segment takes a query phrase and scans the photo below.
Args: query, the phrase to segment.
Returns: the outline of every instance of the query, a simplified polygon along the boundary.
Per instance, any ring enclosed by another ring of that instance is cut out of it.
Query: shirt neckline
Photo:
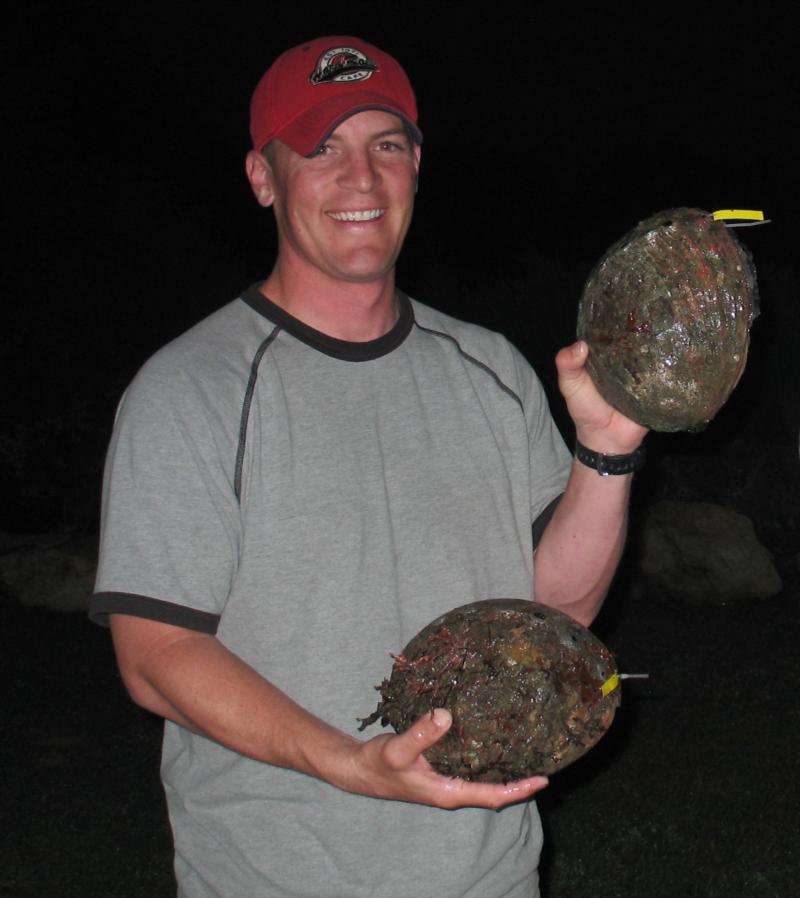
[[[259,289],[262,282],[257,282],[245,290],[240,297],[251,308],[308,346],[324,354],[341,360],[354,362],[374,360],[388,354],[402,344],[412,329],[414,322],[413,308],[409,299],[403,292],[397,291],[399,314],[397,322],[387,333],[373,340],[361,342],[353,342],[335,338],[315,329],[287,312],[264,295]]]

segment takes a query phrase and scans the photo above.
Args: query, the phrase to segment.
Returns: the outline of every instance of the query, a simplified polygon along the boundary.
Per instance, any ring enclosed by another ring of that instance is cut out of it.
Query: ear
[[[415,189],[415,194],[418,193],[419,187],[419,175],[421,156],[421,146],[415,143],[413,148],[415,163],[416,172]]]
[[[263,154],[255,150],[250,150],[246,157],[245,166],[247,177],[258,203],[264,207],[270,207],[274,201],[274,190],[271,166]]]

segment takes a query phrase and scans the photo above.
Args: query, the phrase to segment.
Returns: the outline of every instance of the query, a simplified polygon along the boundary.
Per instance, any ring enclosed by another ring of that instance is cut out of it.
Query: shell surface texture
[[[621,698],[613,655],[591,632],[564,614],[535,602],[513,599],[489,599],[458,607],[434,620],[412,639],[395,661],[390,677],[378,687],[382,698],[375,712],[361,721],[361,729],[378,720],[402,733],[424,714],[438,707],[448,708],[454,719],[446,735],[424,753],[426,758],[440,774],[474,781],[505,782],[558,771],[586,753],[609,728]]]
[[[681,208],[664,211],[643,221],[607,251],[588,278],[583,291],[578,313],[578,337],[589,344],[587,367],[601,395],[627,417],[656,431],[700,430],[715,416],[736,386],[746,364],[751,324],[758,312],[758,294],[754,267],[749,254],[724,224],[700,209]]]

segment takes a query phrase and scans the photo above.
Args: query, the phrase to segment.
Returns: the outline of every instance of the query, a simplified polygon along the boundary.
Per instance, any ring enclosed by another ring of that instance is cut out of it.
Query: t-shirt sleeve
[[[89,617],[105,625],[110,613],[119,612],[166,622],[214,634],[231,587],[238,557],[240,512],[233,485],[235,452],[230,433],[207,403],[200,387],[184,375],[160,376],[144,371],[137,376],[120,403],[105,467],[98,572]]]
[[[515,358],[522,402],[528,428],[529,438],[531,473],[531,521],[535,528],[540,520],[542,531],[555,507],[556,501],[564,491],[572,465],[572,457],[552,417],[544,389],[539,378],[525,359],[515,350]]]

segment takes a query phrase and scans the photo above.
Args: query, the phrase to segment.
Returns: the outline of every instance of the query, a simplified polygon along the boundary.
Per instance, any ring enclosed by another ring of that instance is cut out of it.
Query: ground
[[[650,680],[625,683],[622,708],[609,734],[589,755],[555,776],[540,800],[547,844],[543,865],[543,898],[673,898],[680,896],[774,898],[797,894],[800,851],[798,840],[798,733],[800,729],[800,586],[788,582],[783,594],[769,601],[728,606],[688,606],[660,601],[625,587],[624,577],[595,628],[617,656],[622,671],[650,673]],[[0,897],[167,898],[175,893],[171,870],[171,843],[157,771],[161,724],[128,701],[116,672],[108,632],[90,623],[83,614],[60,614],[3,603],[0,664],[5,688],[1,716],[0,769]]]

